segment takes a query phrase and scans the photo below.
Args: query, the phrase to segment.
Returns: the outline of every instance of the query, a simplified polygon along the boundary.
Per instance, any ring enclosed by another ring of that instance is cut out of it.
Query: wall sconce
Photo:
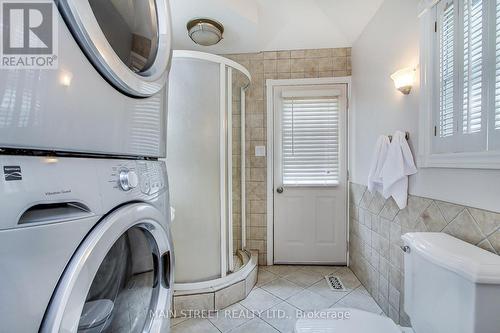
[[[391,79],[393,79],[395,86],[399,91],[405,95],[409,94],[415,81],[416,73],[416,69],[414,68],[406,68],[399,70],[391,75]]]

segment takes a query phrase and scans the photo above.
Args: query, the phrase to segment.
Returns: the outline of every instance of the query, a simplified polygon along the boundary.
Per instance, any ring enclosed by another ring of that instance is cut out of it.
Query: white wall
[[[419,92],[416,86],[409,96],[404,96],[394,88],[390,74],[403,67],[414,66],[418,64],[419,48],[419,31],[417,15],[418,0],[385,0],[377,13],[353,46],[352,52],[353,82],[353,111],[351,117],[351,175],[354,183],[366,184],[372,153],[376,139],[381,134],[390,134],[397,129],[410,132],[410,143],[413,151],[417,153],[418,134]],[[488,170],[419,168],[418,174],[410,178],[410,194],[427,197],[500,212],[500,171]]]

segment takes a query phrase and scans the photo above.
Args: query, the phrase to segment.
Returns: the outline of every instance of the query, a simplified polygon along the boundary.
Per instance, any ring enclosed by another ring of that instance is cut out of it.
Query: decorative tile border
[[[410,232],[444,232],[496,254],[500,254],[500,214],[432,199],[409,195],[407,208],[400,210],[392,198],[387,200],[378,193],[371,194],[364,185],[350,183],[350,264],[353,271],[378,303],[386,314],[396,322],[406,326],[410,325],[409,319],[403,308],[404,293],[403,282],[403,254],[400,248],[402,244],[401,235]]]

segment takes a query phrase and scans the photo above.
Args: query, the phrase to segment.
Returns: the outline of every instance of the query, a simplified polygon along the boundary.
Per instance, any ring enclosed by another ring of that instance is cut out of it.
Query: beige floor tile
[[[324,276],[332,273],[336,271],[338,269],[343,267],[339,266],[317,266],[311,265],[313,266],[300,266],[301,270],[304,270],[310,272],[315,272]]]
[[[272,281],[278,278],[279,278],[279,276],[275,274],[274,274],[267,270],[259,267],[257,282],[256,287],[259,287]]]
[[[305,288],[310,286],[322,279],[325,277],[323,275],[313,271],[303,270],[302,269],[294,272],[285,276],[285,280],[286,279],[296,284]]]
[[[347,291],[351,291],[361,286],[361,283],[350,269],[346,267],[342,267],[342,268],[337,269],[334,274],[336,276],[340,278],[342,283],[347,290]]]
[[[328,299],[321,296],[320,295],[309,290],[305,290],[287,299],[287,302],[296,307],[304,311],[317,310],[326,309],[330,307],[333,303]]]
[[[283,278],[279,278],[268,283],[262,286],[261,288],[270,293],[284,300],[298,293],[304,289],[303,287],[299,286],[288,280]]]
[[[302,312],[318,311],[331,308],[350,307],[377,313],[383,312],[349,268],[332,266],[306,266],[276,265],[259,267],[258,280],[257,284],[259,288],[254,288],[247,298],[241,302],[219,311],[218,316],[207,319],[186,319],[182,318],[172,319],[172,333],[215,333],[219,332],[244,333],[293,333],[297,315]],[[348,292],[335,292],[330,289],[323,276],[333,273],[341,279]],[[307,285],[307,289],[302,288]]]
[[[238,303],[218,311],[217,317],[213,318],[209,318],[212,324],[220,331],[224,333],[229,331],[237,327],[242,325],[252,319],[255,318],[255,314]]]
[[[231,333],[275,333],[280,332],[274,328],[270,325],[264,321],[258,318],[254,318],[248,322],[238,327],[231,331]]]
[[[251,311],[260,312],[264,311],[276,305],[282,301],[281,299],[264,290],[260,288],[254,288],[250,293],[247,298],[241,301],[240,304]]]
[[[350,291],[342,292],[334,291],[331,289],[326,281],[326,279],[322,279],[307,289],[318,294],[330,300],[332,305],[333,304],[337,302],[347,295],[348,295]]]
[[[303,311],[291,305],[286,302],[282,302],[262,314],[261,319],[262,319],[278,330],[283,333],[293,333],[294,331],[295,324],[300,315]]]
[[[201,333],[199,332],[208,333],[219,333],[219,330],[207,319],[190,319],[172,327],[172,333]]]
[[[180,317],[176,318],[171,318],[170,321],[170,326],[172,327],[181,323],[189,319],[188,317]]]
[[[358,309],[379,314],[383,311],[382,310],[371,296],[367,292],[366,294],[366,289],[362,288],[358,288],[343,298],[333,306],[336,307],[349,307]]]
[[[274,265],[272,266],[263,266],[264,269],[274,274],[278,275],[282,277],[292,273],[298,270],[300,270],[300,266],[288,265]]]
[[[368,290],[362,285],[359,286],[359,287],[355,289],[358,292],[364,293],[366,295],[371,297],[371,296]]]

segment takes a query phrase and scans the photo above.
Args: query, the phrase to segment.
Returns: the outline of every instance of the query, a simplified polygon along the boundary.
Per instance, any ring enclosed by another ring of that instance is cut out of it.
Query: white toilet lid
[[[401,333],[401,331],[395,323],[389,318],[368,312],[350,308],[333,308],[328,310],[318,311],[315,319],[299,319],[296,324],[295,329],[295,333]],[[316,319],[320,315],[322,319]]]

